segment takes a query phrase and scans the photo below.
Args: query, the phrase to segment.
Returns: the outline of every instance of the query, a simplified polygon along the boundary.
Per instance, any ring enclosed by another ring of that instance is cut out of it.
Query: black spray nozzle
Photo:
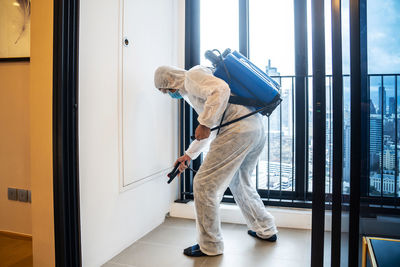
[[[179,165],[183,162],[178,162],[174,167],[172,171],[166,175],[170,178],[167,183],[170,184],[179,173],[179,168],[178,170]],[[189,169],[195,173],[198,172],[194,170],[188,166],[188,170]],[[187,161],[184,161],[185,165],[187,165]]]
[[[178,162],[174,167],[172,171],[166,175],[170,178],[167,183],[170,184],[173,180],[179,173],[179,169],[178,168],[180,164],[180,162]]]

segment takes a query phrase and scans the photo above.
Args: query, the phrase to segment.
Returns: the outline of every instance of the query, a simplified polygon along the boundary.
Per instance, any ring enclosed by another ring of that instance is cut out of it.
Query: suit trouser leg
[[[233,178],[229,186],[236,202],[240,208],[242,213],[249,228],[257,233],[257,235],[263,238],[268,238],[277,233],[277,230],[275,225],[274,218],[266,209],[258,193],[252,183],[251,178],[259,157],[263,150],[265,143],[265,134],[262,133],[258,145],[251,151],[247,154],[239,169]]]
[[[209,151],[206,157],[194,179],[193,187],[196,213],[196,222],[198,234],[198,240],[201,251],[209,255],[217,255],[223,253],[224,247],[221,232],[219,206],[225,191],[229,185],[233,177],[240,167],[248,154],[254,149],[258,142],[260,131],[232,133],[226,131],[219,135],[212,143]]]

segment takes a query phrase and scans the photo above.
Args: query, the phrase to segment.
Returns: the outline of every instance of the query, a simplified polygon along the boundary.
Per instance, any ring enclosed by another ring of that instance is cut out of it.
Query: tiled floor
[[[208,257],[192,258],[188,257],[183,254],[183,249],[196,243],[195,221],[191,220],[174,218],[167,218],[163,224],[135,243],[126,249],[103,266],[106,267],[167,267],[171,266],[176,267],[215,267],[219,266],[240,267],[275,266],[277,267],[310,266],[311,231],[307,230],[286,229],[284,228],[279,229],[278,240],[275,244],[255,239],[247,234],[247,229],[245,225],[231,224],[222,224],[223,235],[225,246],[225,251],[223,255],[214,257]],[[329,254],[329,245],[330,234],[326,233],[326,240],[327,246],[326,254]],[[329,255],[326,258],[327,264],[329,261]]]

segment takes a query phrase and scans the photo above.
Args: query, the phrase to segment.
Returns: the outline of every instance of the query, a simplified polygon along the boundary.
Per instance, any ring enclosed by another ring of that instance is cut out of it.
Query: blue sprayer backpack
[[[227,49],[221,54],[217,49],[205,51],[205,56],[213,65],[213,75],[223,80],[229,85],[232,94],[229,99],[229,103],[253,107],[255,110],[245,115],[224,123],[223,123],[225,112],[222,116],[220,124],[221,125],[211,128],[211,131],[218,130],[233,123],[234,123],[258,113],[269,117],[275,109],[282,101],[279,91],[280,85],[252,63],[245,57],[237,51],[231,52],[231,50]],[[191,135],[192,140],[196,138]]]
[[[214,71],[214,76],[222,79],[229,85],[232,94],[229,100],[229,103],[253,107],[257,109],[257,111],[263,115],[269,116],[282,101],[279,91],[280,85],[241,54],[236,51],[231,52],[231,49],[226,49],[222,54],[217,50],[207,50],[205,53],[205,57],[213,63]]]

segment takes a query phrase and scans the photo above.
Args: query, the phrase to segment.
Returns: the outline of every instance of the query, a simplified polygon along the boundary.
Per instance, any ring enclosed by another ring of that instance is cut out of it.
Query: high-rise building
[[[276,67],[272,67],[271,65],[271,61],[272,60],[268,59],[268,65],[266,67],[266,74],[270,76],[280,76],[280,73],[278,72]]]
[[[395,97],[390,97],[389,100],[389,112],[390,116],[391,114],[395,114],[396,110],[396,108]]]
[[[377,114],[371,114],[370,117],[370,151],[371,155],[374,154],[381,153],[382,145],[382,120],[381,115]]]
[[[382,147],[382,118],[380,114],[371,114],[370,117],[370,167],[370,171],[378,171],[379,166]]]
[[[332,128],[332,113],[329,109],[326,112],[325,132],[326,148],[326,164],[325,168],[326,172],[326,180],[329,180],[329,176],[330,178],[332,174],[332,169],[331,167],[333,155]]]
[[[379,111],[382,115],[382,113],[385,115],[387,111],[386,110],[386,94],[385,87],[380,86],[379,89]]]
[[[347,124],[344,126],[343,147],[343,153],[344,157],[343,162],[343,181],[350,181],[350,146],[351,148],[350,140],[351,140],[350,136],[351,132],[350,129],[351,129],[349,124]]]
[[[292,96],[293,92],[288,88],[283,87],[281,88],[281,92],[282,104],[281,102],[280,107],[282,110],[282,126],[283,136],[292,137],[293,135],[292,130],[293,132],[293,105]]]
[[[383,157],[380,158],[380,165],[381,169],[383,166],[383,170],[387,170],[391,171],[395,169],[395,152],[393,147],[393,149],[387,148],[385,148],[383,152]],[[382,163],[383,160],[383,165]]]
[[[372,100],[370,98],[370,114],[376,114],[376,108]]]

